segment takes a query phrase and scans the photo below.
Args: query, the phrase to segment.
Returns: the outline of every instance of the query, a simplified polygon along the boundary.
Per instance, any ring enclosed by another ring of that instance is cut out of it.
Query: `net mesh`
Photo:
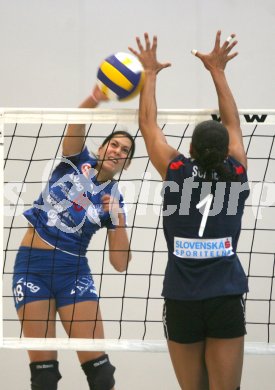
[[[3,274],[3,317],[1,323],[1,345],[8,348],[57,349],[85,349],[166,351],[161,317],[162,309],[161,288],[167,259],[166,246],[162,230],[161,208],[162,204],[161,194],[162,182],[150,162],[137,123],[137,112],[133,110],[95,110],[77,109],[73,110],[7,109],[1,113],[0,122],[4,132],[4,230],[3,245],[4,251]],[[135,137],[137,150],[129,169],[123,172],[118,179],[128,212],[128,230],[133,258],[126,272],[120,274],[113,270],[108,260],[108,245],[105,229],[101,229],[93,238],[88,250],[88,256],[97,289],[100,296],[100,303],[103,316],[106,340],[74,340],[67,337],[57,320],[57,339],[24,339],[14,307],[11,287],[14,259],[26,228],[26,222],[22,214],[38,196],[47,181],[49,172],[61,152],[61,143],[68,123],[85,123],[87,130],[87,144],[90,150],[96,151],[105,137],[114,130],[126,129]],[[242,110],[240,114],[248,158],[251,194],[246,204],[241,235],[238,248],[238,254],[249,279],[250,292],[246,296],[247,341],[246,353],[275,353],[275,293],[274,289],[275,249],[275,111],[269,110]],[[205,119],[219,119],[218,113],[213,110],[163,110],[158,112],[158,120],[169,143],[184,154],[188,155],[190,138],[196,123]]]

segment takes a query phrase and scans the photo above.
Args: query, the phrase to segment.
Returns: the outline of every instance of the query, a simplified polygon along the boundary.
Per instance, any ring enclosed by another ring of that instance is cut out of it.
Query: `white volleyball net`
[[[161,209],[162,205],[161,192],[162,182],[150,162],[137,123],[138,111],[125,109],[121,110],[81,109],[68,110],[52,109],[31,109],[4,109],[0,114],[0,124],[4,137],[4,188],[3,265],[0,337],[1,346],[5,348],[94,350],[166,351],[162,322],[162,310],[163,300],[161,295],[163,276],[167,259],[166,245],[162,230]],[[31,206],[45,185],[47,168],[61,153],[61,143],[68,123],[85,123],[87,128],[87,144],[90,150],[96,151],[105,137],[114,130],[127,129],[136,139],[137,151],[129,169],[123,172],[118,179],[128,211],[128,235],[131,241],[132,259],[126,272],[120,274],[111,267],[108,260],[108,248],[105,229],[101,229],[93,238],[88,250],[88,257],[97,289],[99,293],[106,340],[69,339],[57,318],[57,339],[38,339],[24,338],[14,307],[12,288],[13,267],[16,254],[27,225],[22,213]],[[239,242],[238,253],[249,280],[250,291],[246,297],[247,333],[245,351],[251,354],[275,354],[275,287],[274,283],[275,263],[275,110],[239,110],[249,162],[249,177],[251,193],[246,205],[241,236]],[[188,155],[190,139],[195,124],[203,119],[219,119],[216,110],[160,110],[158,114],[158,121],[171,145]]]

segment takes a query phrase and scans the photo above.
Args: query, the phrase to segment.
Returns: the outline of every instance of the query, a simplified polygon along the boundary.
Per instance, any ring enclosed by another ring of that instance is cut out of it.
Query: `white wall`
[[[125,51],[129,45],[135,45],[135,36],[147,31],[159,36],[159,60],[172,61],[173,67],[160,74],[158,89],[158,108],[217,108],[216,97],[208,75],[197,59],[190,55],[190,50],[194,48],[205,52],[212,48],[216,30],[222,29],[224,39],[232,32],[237,33],[239,56],[228,67],[228,77],[238,104],[239,108],[275,108],[274,98],[275,84],[274,70],[275,66],[275,5],[274,0],[169,0],[140,0],[135,2],[127,0],[100,1],[86,0],[11,0],[0,3],[1,70],[0,75],[0,107],[75,107],[90,91],[95,80],[97,67],[101,60],[115,51]],[[156,389],[168,390],[179,389],[167,354],[111,353],[112,360],[117,367],[117,390]],[[26,352],[1,350],[0,383],[3,390],[20,388],[27,389],[29,381],[28,361]],[[274,357],[256,357],[246,356],[242,390],[274,390],[275,377],[274,370]],[[88,389],[74,352],[60,352],[60,363],[63,377],[59,389]],[[138,103],[136,99],[127,103],[111,103],[108,107],[137,107]]]
[[[1,2],[0,22],[1,42],[0,106],[75,107],[90,89],[95,79],[97,66],[104,57],[117,51],[125,51],[129,45],[135,45],[135,36],[147,31],[151,34],[157,34],[159,38],[159,56],[160,60],[173,62],[173,67],[163,72],[159,82],[159,108],[203,108],[217,106],[213,90],[210,86],[208,73],[202,70],[198,60],[189,54],[193,47],[203,51],[211,50],[216,30],[222,29],[224,39],[232,32],[236,32],[239,40],[238,49],[240,53],[238,59],[228,66],[228,74],[240,108],[252,108],[259,107],[274,108],[274,81],[275,54],[272,45],[274,38],[275,6],[273,0],[196,0],[192,1],[182,0],[159,1],[151,0],[128,1],[124,0],[109,1],[91,0],[10,0]],[[136,107],[138,100],[126,104]]]

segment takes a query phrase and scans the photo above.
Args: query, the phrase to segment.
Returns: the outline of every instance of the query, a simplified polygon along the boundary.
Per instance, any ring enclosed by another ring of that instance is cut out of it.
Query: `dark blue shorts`
[[[185,301],[165,299],[163,311],[163,320],[165,336],[169,340],[185,344],[203,341],[207,338],[236,338],[246,335],[245,319],[244,302],[242,296],[235,295],[233,296],[223,296],[204,300],[192,301]]]
[[[98,296],[94,284],[87,258],[74,256],[63,252],[59,250],[53,250],[37,249],[26,247],[20,247],[16,257],[14,269],[13,282],[13,292],[15,305],[17,310],[23,305],[34,301],[55,299],[57,308],[67,305],[77,303],[84,301],[94,301],[98,300]]]

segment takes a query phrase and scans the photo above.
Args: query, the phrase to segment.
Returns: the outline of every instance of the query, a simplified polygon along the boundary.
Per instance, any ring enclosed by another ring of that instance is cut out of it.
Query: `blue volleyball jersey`
[[[96,170],[92,169],[97,165],[97,160],[90,155],[86,147],[81,153],[70,157],[62,157],[61,161],[55,168],[46,186],[38,198],[34,203],[32,208],[24,212],[24,215],[28,221],[35,229],[39,236],[46,242],[52,246],[63,251],[76,255],[85,256],[90,241],[93,235],[101,228],[114,229],[111,217],[109,213],[104,211],[102,207],[101,198],[104,194],[110,194],[119,200],[120,208],[124,209],[123,199],[118,190],[116,181],[110,181],[103,183],[99,183],[96,178]]]
[[[168,249],[168,261],[165,273],[162,295],[167,298],[179,300],[197,300],[210,298],[216,296],[242,294],[248,291],[247,279],[236,252],[241,228],[241,223],[245,202],[249,194],[246,170],[241,164],[232,157],[228,157],[224,163],[231,171],[240,176],[240,182],[220,182],[217,173],[213,171],[211,181],[207,182],[201,173],[196,162],[192,159],[179,155],[169,165],[163,191],[163,226]],[[206,208],[208,201],[210,209],[207,217]],[[202,222],[204,213],[206,218],[206,223]]]

